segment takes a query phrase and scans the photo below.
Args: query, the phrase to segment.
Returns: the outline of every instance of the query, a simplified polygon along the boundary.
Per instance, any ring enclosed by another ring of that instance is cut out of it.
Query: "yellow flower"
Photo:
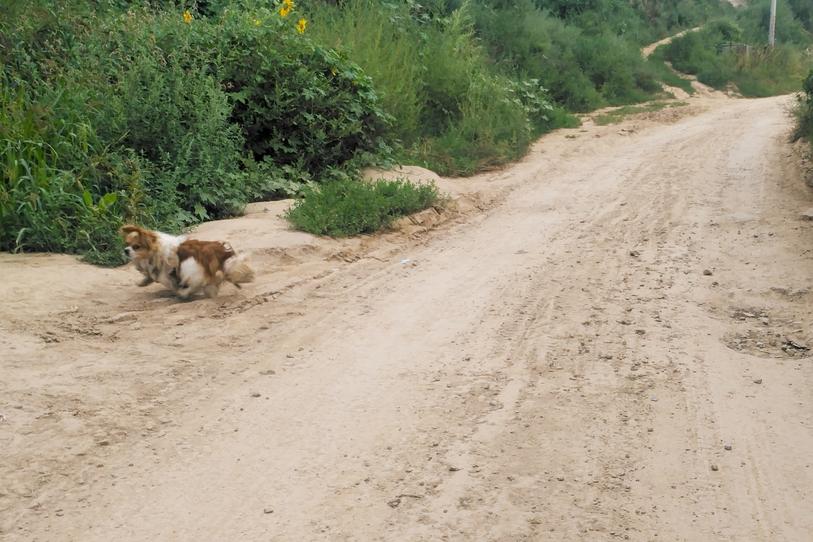
[[[255,26],[260,26],[262,23],[263,22],[259,19],[255,19],[254,22]]]
[[[296,27],[298,32],[302,35],[304,33],[307,26],[307,20],[303,18],[301,18],[298,22]]]
[[[189,24],[190,24],[193,18],[193,17],[189,10],[187,10],[183,12],[183,19],[184,23]]]
[[[279,13],[282,17],[286,17],[293,10],[295,6],[293,0],[283,0],[281,8],[279,9]]]

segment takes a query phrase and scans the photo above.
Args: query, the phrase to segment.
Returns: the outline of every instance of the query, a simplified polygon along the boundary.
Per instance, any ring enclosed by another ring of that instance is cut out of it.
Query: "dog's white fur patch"
[[[180,286],[178,293],[181,297],[185,298],[200,290],[208,281],[205,270],[197,260],[193,258],[189,258],[180,263],[179,274],[179,280]]]

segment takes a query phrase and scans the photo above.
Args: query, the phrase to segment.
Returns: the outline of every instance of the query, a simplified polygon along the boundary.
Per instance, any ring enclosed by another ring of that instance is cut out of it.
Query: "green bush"
[[[286,214],[286,218],[298,229],[318,235],[340,237],[374,232],[391,224],[394,219],[432,206],[438,199],[437,188],[433,185],[417,185],[404,181],[378,181],[372,183],[348,178],[327,183],[305,190],[304,199],[299,200]]]
[[[400,158],[404,161],[415,162],[447,175],[467,174],[523,155],[535,135],[572,120],[560,109],[555,108],[541,82],[530,78],[502,74],[492,66],[486,51],[476,37],[472,2],[463,2],[452,10],[428,9],[415,3],[394,4],[362,0],[349,0],[338,6],[319,4],[314,13],[314,20],[319,23],[316,38],[329,47],[337,47],[359,62],[382,96],[381,105],[395,120],[389,132],[392,138],[402,143]]]
[[[798,102],[794,110],[797,121],[793,136],[794,141],[805,137],[813,146],[813,70],[811,70],[803,83],[803,93],[798,96]]]
[[[372,155],[388,154],[389,148],[383,136],[387,131],[390,119],[380,107],[378,95],[373,88],[371,79],[354,63],[335,51],[316,44],[304,36],[281,31],[279,27],[286,23],[274,13],[261,10],[249,17],[225,15],[226,39],[223,45],[222,74],[229,95],[235,104],[231,119],[243,130],[249,151],[258,160],[269,158],[279,165],[293,165],[316,176],[331,168],[340,167],[349,162],[359,162]],[[261,23],[266,17],[270,23]]]
[[[810,4],[803,6],[801,1],[797,7],[786,1],[777,2],[775,33],[777,44],[792,44],[804,47],[811,44],[811,28],[805,28],[804,24],[796,15],[795,10],[799,9],[803,15],[805,10],[810,10]],[[738,13],[737,20],[743,31],[743,36],[750,43],[767,44],[770,15],[770,0],[752,0]]]
[[[373,86],[379,94],[381,107],[396,121],[389,125],[388,136],[408,147],[418,141],[426,130],[425,123],[427,116],[424,111],[424,82],[427,30],[412,19],[407,8],[393,6],[388,8],[373,0],[352,0],[343,3],[340,10],[335,6],[319,3],[314,4],[310,10],[314,22],[312,36],[315,41],[331,48],[343,51],[363,68],[365,74],[371,78]]]
[[[37,95],[4,75],[0,80],[0,161],[2,165],[2,181],[0,185],[0,250],[44,250],[82,252],[92,261],[99,263],[119,263],[121,259],[118,242],[114,235],[105,236],[103,232],[115,232],[121,220],[119,213],[125,210],[127,202],[120,198],[113,185],[126,179],[126,170],[119,178],[117,168],[124,169],[118,161],[118,157],[104,146],[91,126],[76,114],[76,96],[67,89],[49,89]]]
[[[552,98],[569,110],[584,112],[610,104],[615,105],[642,101],[660,90],[653,71],[641,56],[638,43],[591,26],[589,31],[554,17],[537,7],[529,0],[518,1],[513,10],[502,9],[499,4],[483,3],[476,11],[477,31],[489,48],[491,56],[499,59],[504,71],[510,74],[520,74],[537,79],[549,91]],[[568,19],[584,21],[581,16]]]
[[[641,45],[655,41],[659,38],[672,34],[681,29],[690,28],[701,24],[711,18],[733,11],[732,7],[726,2],[714,0],[534,0],[534,5],[549,12],[570,25],[576,26],[592,34],[610,33]]]

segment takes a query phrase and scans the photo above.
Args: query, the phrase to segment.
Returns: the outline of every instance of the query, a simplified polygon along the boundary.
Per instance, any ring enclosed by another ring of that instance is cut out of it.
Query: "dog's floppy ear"
[[[140,227],[130,224],[123,225],[119,230],[122,237],[126,238],[130,234],[134,232],[141,234],[142,230]]]
[[[142,245],[148,248],[152,247],[155,241],[155,233],[135,225],[128,224],[121,227],[119,231],[126,243],[130,239],[133,234],[137,235],[138,242]]]

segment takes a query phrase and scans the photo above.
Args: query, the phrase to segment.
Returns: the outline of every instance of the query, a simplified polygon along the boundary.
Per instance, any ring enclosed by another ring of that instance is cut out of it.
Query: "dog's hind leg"
[[[219,291],[219,285],[215,284],[209,284],[204,288],[204,292],[207,298],[213,298],[217,296]]]
[[[176,290],[176,294],[182,299],[186,300],[198,290],[194,286],[182,285]]]

